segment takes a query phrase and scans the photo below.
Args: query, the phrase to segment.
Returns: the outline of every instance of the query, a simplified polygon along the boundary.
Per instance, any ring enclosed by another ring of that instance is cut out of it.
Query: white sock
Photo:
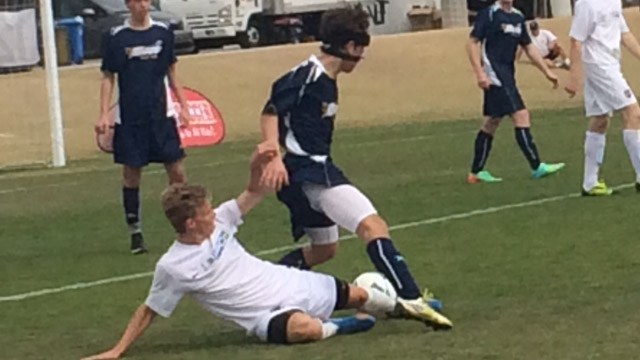
[[[583,189],[587,191],[593,188],[597,184],[599,168],[603,161],[606,139],[604,134],[588,131],[587,130],[585,140],[584,149],[585,153],[584,172]]]
[[[327,321],[328,322],[321,322],[322,328],[322,339],[325,339],[335,335],[337,333],[338,327],[337,325],[331,322]]]
[[[370,314],[378,314],[385,313],[393,311],[396,305],[397,300],[388,296],[382,292],[376,289],[363,287],[363,288],[367,293],[368,297],[361,309],[363,311]]]
[[[636,173],[636,182],[640,182],[640,130],[634,129],[623,129],[623,135],[624,143],[626,147],[630,157],[631,161]]]

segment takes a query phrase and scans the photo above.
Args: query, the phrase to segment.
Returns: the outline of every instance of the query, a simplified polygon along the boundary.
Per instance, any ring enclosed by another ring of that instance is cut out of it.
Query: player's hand
[[[107,129],[111,126],[109,113],[105,114],[101,114],[95,124],[94,129],[97,134],[102,134],[106,133]]]
[[[104,360],[119,359],[121,354],[121,353],[112,349],[108,351],[95,355],[83,358],[80,360]]]
[[[192,122],[192,118],[189,112],[188,108],[184,107],[185,108],[182,108],[179,115],[179,119],[180,127],[184,128],[189,126]]]
[[[578,88],[578,81],[572,78],[565,87],[564,89],[567,93],[569,96],[569,98],[573,98],[577,94]]]
[[[484,90],[488,90],[490,88],[491,84],[491,83],[488,77],[484,71],[477,77],[477,82],[479,87]]]
[[[289,184],[288,174],[283,162],[280,157],[274,157],[263,167],[262,174],[260,180],[260,186],[263,186],[273,191],[278,191],[285,185]]]
[[[548,81],[549,80],[552,84],[553,85],[552,87],[553,89],[557,89],[559,85],[559,81],[557,76],[554,72],[550,71],[547,71],[547,73],[545,75]]]

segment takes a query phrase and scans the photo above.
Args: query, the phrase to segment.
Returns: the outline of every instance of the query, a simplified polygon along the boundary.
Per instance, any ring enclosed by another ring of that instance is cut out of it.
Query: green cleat
[[[565,163],[556,163],[554,164],[540,163],[539,167],[535,170],[532,171],[532,178],[537,179],[542,178],[548,175],[555,173],[559,171],[565,167]]]
[[[607,186],[604,181],[601,180],[592,188],[589,190],[582,189],[582,196],[609,196],[613,194],[614,193],[613,189]]]
[[[503,178],[498,178],[493,176],[492,174],[485,170],[484,170],[474,174],[472,173],[468,174],[467,182],[471,184],[476,183],[485,182],[492,183],[497,182],[501,182]]]

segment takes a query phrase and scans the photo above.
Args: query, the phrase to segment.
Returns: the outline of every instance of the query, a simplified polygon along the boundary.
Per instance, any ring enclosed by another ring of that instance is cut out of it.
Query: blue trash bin
[[[82,64],[84,56],[83,37],[83,32],[84,20],[81,16],[77,16],[72,18],[64,18],[56,21],[56,25],[60,26],[64,26],[67,30],[68,38],[71,45],[71,56],[73,64]]]

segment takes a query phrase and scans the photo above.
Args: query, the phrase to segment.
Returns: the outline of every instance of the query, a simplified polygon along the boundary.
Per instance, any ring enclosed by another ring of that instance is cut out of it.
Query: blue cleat
[[[375,324],[376,320],[373,316],[369,315],[354,315],[350,316],[337,318],[330,318],[328,321],[338,326],[337,334],[350,334],[367,331],[371,329]]]
[[[535,170],[532,171],[532,178],[537,179],[538,179],[542,178],[559,171],[565,167],[565,163],[558,163],[552,164],[544,163],[540,163],[539,167]]]

